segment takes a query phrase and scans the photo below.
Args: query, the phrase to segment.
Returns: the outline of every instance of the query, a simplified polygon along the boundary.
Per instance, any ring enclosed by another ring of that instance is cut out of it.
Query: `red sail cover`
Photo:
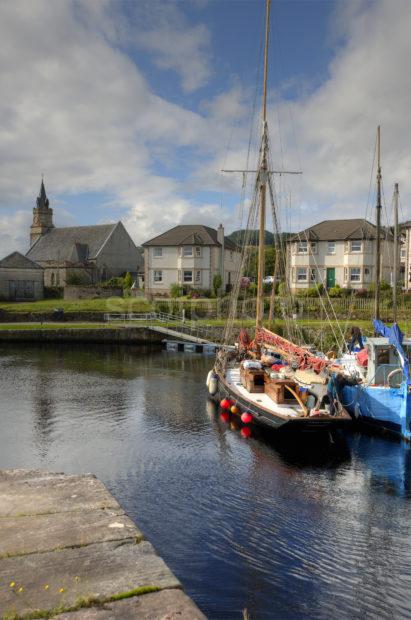
[[[319,373],[332,362],[328,360],[323,359],[311,354],[308,350],[292,343],[286,339],[264,328],[257,329],[256,340],[258,344],[263,345],[273,346],[282,351],[285,355],[289,355],[298,364],[298,368],[303,369],[312,368],[315,372]]]

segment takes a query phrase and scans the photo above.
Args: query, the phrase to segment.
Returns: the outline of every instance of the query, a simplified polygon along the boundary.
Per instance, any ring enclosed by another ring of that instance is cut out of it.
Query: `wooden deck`
[[[157,619],[202,620],[206,618],[182,591],[180,583],[136,526],[127,516],[102,483],[91,474],[81,475],[54,474],[41,471],[11,470],[0,472],[0,616],[2,620],[53,617],[63,620],[108,620]]]

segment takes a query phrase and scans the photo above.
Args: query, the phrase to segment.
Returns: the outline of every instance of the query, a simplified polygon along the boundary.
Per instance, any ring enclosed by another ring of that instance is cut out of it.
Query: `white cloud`
[[[112,209],[100,215],[106,219],[120,210],[129,209],[124,220],[138,244],[183,220],[217,225],[221,220],[231,228],[238,227],[228,208],[222,211],[218,200],[188,200],[203,192],[231,193],[242,184],[238,177],[221,177],[220,168],[243,168],[246,162],[250,124],[250,93],[237,82],[205,101],[196,112],[162,99],[153,90],[142,72],[143,46],[159,64],[172,46],[176,52],[165,69],[178,73],[187,90],[198,88],[210,78],[210,38],[201,24],[188,24],[178,3],[139,2],[133,18],[128,22],[118,3],[69,0],[58,2],[18,0],[0,4],[0,90],[3,94],[0,103],[0,205],[16,212],[1,216],[0,256],[10,249],[23,249],[29,234],[28,227],[42,171],[56,196],[92,191],[112,196]],[[323,85],[291,104],[279,101],[278,112],[282,129],[282,143],[293,146],[296,133],[300,156],[292,149],[283,158],[278,147],[277,116],[271,115],[275,165],[298,169],[300,159],[304,173],[303,180],[281,179],[280,195],[287,195],[287,183],[293,187],[294,204],[305,203],[290,224],[295,228],[329,217],[351,217],[365,212],[376,124],[382,124],[383,148],[383,172],[388,200],[393,182],[399,180],[403,206],[411,196],[407,183],[411,161],[408,117],[411,106],[411,85],[406,78],[411,50],[411,3],[405,0],[390,3],[386,0],[369,4],[336,15],[337,52]],[[163,21],[157,16],[165,6],[168,11]]]

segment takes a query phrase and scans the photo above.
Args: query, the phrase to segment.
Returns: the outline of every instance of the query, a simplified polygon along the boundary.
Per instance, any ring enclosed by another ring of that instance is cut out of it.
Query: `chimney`
[[[224,228],[221,222],[217,230],[217,239],[219,243],[223,246],[224,244]]]

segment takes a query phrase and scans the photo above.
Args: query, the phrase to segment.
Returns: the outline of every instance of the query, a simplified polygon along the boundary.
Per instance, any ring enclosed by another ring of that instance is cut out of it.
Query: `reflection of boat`
[[[328,429],[352,422],[349,415],[343,408],[331,409],[327,391],[328,371],[334,362],[307,347],[293,344],[301,340],[301,335],[290,317],[294,311],[291,292],[288,285],[288,306],[283,310],[290,340],[263,328],[264,300],[264,282],[266,202],[268,196],[272,214],[273,225],[277,241],[276,263],[285,261],[284,239],[281,234],[278,211],[274,199],[273,174],[269,144],[269,135],[267,117],[267,69],[270,15],[270,0],[267,0],[265,42],[262,118],[262,131],[256,177],[246,231],[243,240],[241,268],[231,294],[225,341],[227,345],[232,344],[234,338],[233,327],[245,269],[249,258],[249,238],[257,220],[259,228],[257,301],[256,306],[256,328],[254,341],[250,342],[246,332],[242,334],[239,345],[234,353],[228,349],[222,349],[217,356],[214,375],[208,377],[207,384],[211,394],[217,394],[222,398],[226,397],[225,406],[229,407],[231,403],[257,424],[274,429],[308,430],[313,431]],[[281,265],[281,272],[286,273],[285,265]],[[289,174],[286,170],[280,174]]]

